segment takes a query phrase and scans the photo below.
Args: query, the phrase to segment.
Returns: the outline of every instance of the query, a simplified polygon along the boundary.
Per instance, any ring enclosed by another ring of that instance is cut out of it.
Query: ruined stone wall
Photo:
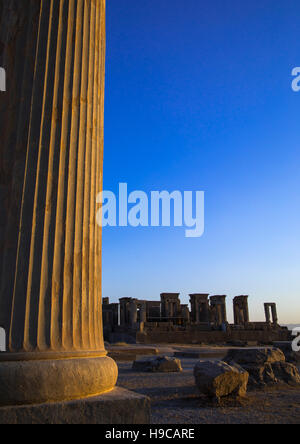
[[[274,341],[285,341],[289,340],[290,335],[287,330],[275,331],[232,331],[231,333],[227,333],[219,331],[215,331],[207,332],[194,330],[196,331],[189,331],[165,332],[153,331],[146,335],[138,333],[136,339],[138,343],[149,344],[169,343],[188,344],[198,344],[202,343],[211,344],[232,342],[236,341],[249,342],[272,343]]]

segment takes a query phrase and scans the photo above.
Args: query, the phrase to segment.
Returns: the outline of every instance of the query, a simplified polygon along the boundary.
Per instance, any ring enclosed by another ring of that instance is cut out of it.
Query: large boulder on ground
[[[272,364],[267,363],[265,364],[258,364],[260,365],[252,364],[243,364],[243,369],[249,373],[249,379],[248,386],[251,388],[257,388],[277,383],[278,382],[273,371]],[[235,363],[231,362],[230,364],[232,365]]]
[[[194,375],[196,384],[200,392],[210,397],[218,399],[229,396],[229,395],[236,396],[245,397],[247,392],[247,387],[249,375],[246,371],[237,365],[233,365],[231,366],[222,361],[199,361],[194,368]]]
[[[296,365],[300,365],[300,350],[299,352],[293,351],[292,345],[292,341],[288,341],[286,342],[276,342],[275,341],[274,346],[278,348],[284,353],[286,360],[286,362],[291,363]]]
[[[277,348],[265,348],[261,349],[257,348],[253,348],[249,349],[230,349],[225,359],[225,362],[234,362],[242,366],[250,364],[251,365],[258,365],[271,364],[277,362],[285,362],[285,357],[283,352]]]
[[[278,382],[282,382],[286,383],[290,385],[296,385],[300,384],[300,375],[298,370],[296,366],[290,363],[282,362],[278,362],[271,365],[275,376],[277,378]]]
[[[249,388],[262,388],[269,385],[281,384],[286,383],[292,385],[300,384],[300,375],[298,369],[293,364],[285,362],[285,357],[282,351],[276,348],[264,348],[266,349],[230,350],[226,356],[225,360],[229,365],[233,365],[237,363],[242,366],[243,369],[249,373]]]
[[[181,372],[182,370],[181,361],[178,359],[165,356],[166,357],[146,358],[134,361],[133,366],[133,370],[144,372],[160,372],[164,373]]]

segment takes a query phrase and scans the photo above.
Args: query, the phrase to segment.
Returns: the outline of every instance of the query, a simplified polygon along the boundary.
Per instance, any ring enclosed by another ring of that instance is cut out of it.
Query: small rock
[[[133,370],[144,372],[161,372],[165,373],[178,372],[182,372],[181,362],[179,359],[167,357],[157,357],[155,358],[150,358],[134,361],[133,366]]]
[[[245,397],[247,392],[247,387],[249,375],[247,372],[237,365],[231,366],[223,361],[199,361],[194,369],[195,382],[200,392],[210,397],[219,399],[231,395]]]

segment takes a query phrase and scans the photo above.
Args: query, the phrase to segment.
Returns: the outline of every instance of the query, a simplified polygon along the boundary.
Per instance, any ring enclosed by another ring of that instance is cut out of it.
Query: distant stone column
[[[266,323],[271,323],[271,318],[270,311],[271,309],[273,325],[278,323],[277,308],[275,303],[265,303],[264,306],[265,307]]]
[[[137,305],[135,301],[131,301],[130,304],[130,323],[132,328],[136,327],[137,323]]]
[[[146,303],[142,303],[141,305],[140,312],[140,322],[142,323],[146,323],[147,321],[147,310]]]
[[[5,221],[1,228],[1,259],[0,326],[5,329],[7,336],[7,353],[0,354],[0,405],[12,405],[76,399],[108,391],[115,386],[117,375],[116,363],[106,356],[103,339],[101,292],[101,230],[96,224],[96,196],[102,189],[103,124],[105,55],[105,0],[11,0],[3,3],[1,31],[2,64],[7,70],[7,92],[0,106],[1,158],[1,213]]]
[[[209,294],[190,294],[191,312],[191,317],[192,321],[196,324],[206,324],[209,328],[210,318],[210,311],[209,302],[208,298]]]
[[[214,296],[211,296],[210,299],[211,308],[216,311],[216,315],[214,321],[215,323],[216,321],[217,326],[222,326],[222,325],[227,323],[227,319],[226,300],[226,295],[218,295]]]
[[[272,306],[272,311],[273,323],[276,324],[278,323],[278,321],[277,308],[275,302]]]
[[[270,313],[270,306],[267,302],[265,305],[264,303],[265,315],[266,319],[266,323],[270,323],[271,322]]]
[[[248,323],[250,319],[249,314],[248,300],[248,296],[247,296],[241,295],[243,296],[238,296],[234,298],[233,302],[234,312],[234,321],[236,325],[244,325]]]

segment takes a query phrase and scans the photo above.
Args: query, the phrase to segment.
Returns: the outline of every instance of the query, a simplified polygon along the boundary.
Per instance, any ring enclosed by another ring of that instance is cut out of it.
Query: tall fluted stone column
[[[1,0],[1,65],[7,70],[7,92],[1,95],[0,116],[1,152],[0,164],[1,180],[1,256],[0,326],[5,329],[7,337],[7,353],[0,353],[0,405],[28,404],[75,399],[107,392],[114,388],[117,378],[117,366],[106,354],[103,340],[101,291],[101,230],[96,224],[96,196],[101,190],[102,182],[105,48],[105,0]]]

